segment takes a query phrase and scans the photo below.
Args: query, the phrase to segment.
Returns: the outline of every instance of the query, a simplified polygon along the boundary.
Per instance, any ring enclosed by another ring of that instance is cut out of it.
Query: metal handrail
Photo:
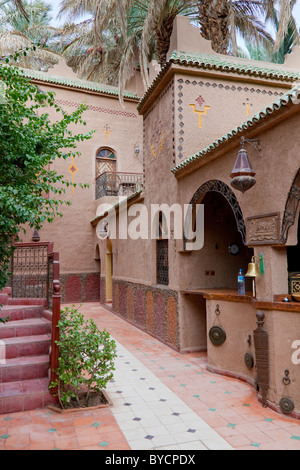
[[[143,188],[143,174],[139,173],[113,172],[104,172],[96,178],[96,199],[106,196],[116,196],[129,195],[134,193],[138,191]]]
[[[50,383],[54,382],[57,377],[57,371],[59,360],[59,347],[57,343],[59,340],[59,329],[58,324],[60,319],[61,303],[61,293],[60,276],[60,272],[59,253],[52,253],[48,255],[52,258],[53,271],[52,288],[52,330],[51,341],[50,364]],[[52,388],[50,393],[56,394],[56,388]]]

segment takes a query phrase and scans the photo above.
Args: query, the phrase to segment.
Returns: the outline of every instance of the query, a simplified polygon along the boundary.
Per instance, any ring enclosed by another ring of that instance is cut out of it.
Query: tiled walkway
[[[124,450],[160,450],[164,449],[185,450],[227,449],[252,450],[300,450],[300,421],[279,414],[267,408],[263,408],[257,401],[255,391],[248,385],[239,381],[210,373],[205,368],[205,355],[196,353],[181,355],[123,320],[97,304],[83,304],[80,309],[87,317],[92,318],[101,329],[106,328],[117,342],[118,350],[114,380],[106,387],[113,404],[110,408],[90,411],[72,412],[64,415],[45,409],[0,416],[0,450],[20,449],[45,450],[51,449]]]

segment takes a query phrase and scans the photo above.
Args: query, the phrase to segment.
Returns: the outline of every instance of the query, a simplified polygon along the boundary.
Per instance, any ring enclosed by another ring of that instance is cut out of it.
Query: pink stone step
[[[0,326],[0,340],[3,340],[5,338],[20,337],[25,336],[38,335],[51,334],[51,322],[44,317],[40,318],[38,317],[36,318],[30,318],[22,320],[10,321]]]
[[[45,299],[11,298],[11,288],[7,287],[0,292],[0,318],[8,318],[7,322],[0,325],[0,414],[11,413],[42,408],[50,404],[57,403],[57,398],[52,396],[48,389],[49,381],[50,357],[49,353],[51,344],[52,312],[46,310],[47,303]]]
[[[0,364],[0,383],[14,382],[39,378],[47,377],[49,368],[49,354],[45,355],[33,356],[19,357],[15,358],[7,359],[4,364]]]
[[[28,305],[7,305],[0,309],[0,318],[4,318],[9,317],[9,321],[23,320],[27,318],[34,318],[43,316],[44,307],[41,305]]]
[[[8,299],[9,299],[8,295],[4,293],[0,293],[0,305],[7,305],[8,303]]]
[[[15,298],[9,297],[8,300],[8,305],[37,305],[46,306],[47,304],[47,300],[43,298]]]
[[[9,338],[5,338],[2,340],[5,346],[5,358],[7,359],[18,358],[24,356],[35,356],[49,354],[49,350],[51,342],[51,339],[49,335],[37,335],[33,336],[15,337]]]
[[[7,296],[11,296],[12,294],[12,288],[10,287],[7,287],[3,288],[0,292],[1,295],[3,293],[9,295]]]
[[[49,392],[48,387],[48,378],[25,380],[21,382],[16,382],[0,383],[0,414],[13,413],[15,412],[26,411],[44,407],[57,402],[57,398],[53,397]]]

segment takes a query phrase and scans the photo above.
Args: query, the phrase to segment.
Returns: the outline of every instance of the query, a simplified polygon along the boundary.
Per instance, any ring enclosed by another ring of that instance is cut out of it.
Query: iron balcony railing
[[[105,172],[97,177],[96,182],[96,199],[106,196],[123,196],[130,195],[142,189],[143,187],[143,175],[140,173],[134,173],[112,172]]]

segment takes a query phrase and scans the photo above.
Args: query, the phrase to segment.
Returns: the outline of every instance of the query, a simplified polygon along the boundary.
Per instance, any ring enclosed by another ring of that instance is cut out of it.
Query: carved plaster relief
[[[279,213],[274,213],[270,214],[262,215],[254,217],[247,218],[247,245],[279,244],[280,228],[280,217]]]

